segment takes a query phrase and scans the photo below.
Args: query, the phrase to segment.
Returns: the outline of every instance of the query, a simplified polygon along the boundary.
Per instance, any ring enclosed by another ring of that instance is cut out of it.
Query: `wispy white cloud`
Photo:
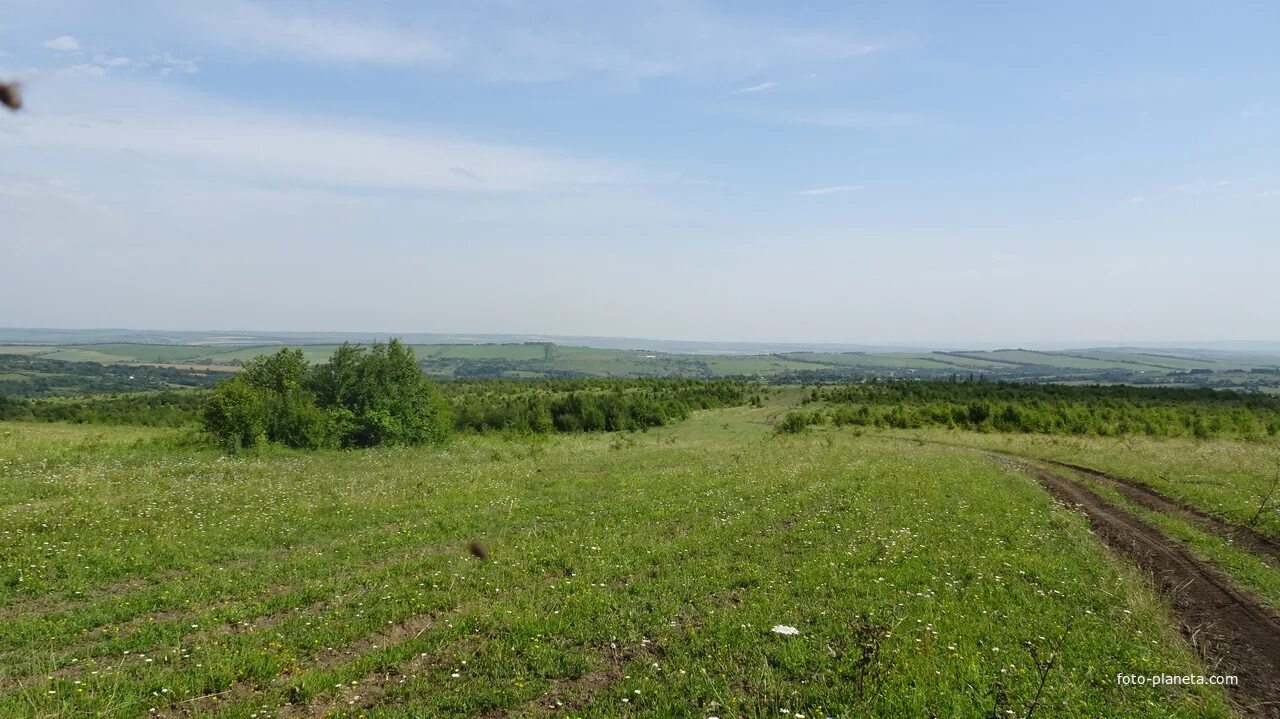
[[[1132,196],[1126,201],[1130,204],[1139,204],[1145,201],[1145,196]]]
[[[681,3],[601,4],[585,15],[579,5],[572,14],[547,13],[542,5],[530,5],[525,11],[512,13],[510,5],[492,19],[492,27],[469,34],[469,49],[484,49],[484,53],[462,53],[461,63],[474,66],[488,79],[557,80],[579,75],[604,75],[630,83],[664,75],[695,82],[715,82],[759,76],[772,71],[805,72],[891,49],[895,41],[883,39],[862,39],[845,30],[792,27],[740,13],[713,9],[695,1]]]
[[[1263,198],[1264,197],[1280,197],[1280,188],[1275,189],[1267,190],[1254,193],[1255,197]]]
[[[876,128],[900,128],[917,126],[923,123],[923,117],[911,112],[841,109],[761,109],[752,111],[747,116],[764,121],[780,124],[804,125],[837,129]]]
[[[1201,180],[1192,182],[1182,183],[1175,185],[1170,188],[1172,192],[1183,195],[1198,195],[1219,188],[1227,187],[1232,184],[1230,180],[1219,180],[1215,181]]]
[[[768,81],[757,84],[741,88],[730,92],[731,95],[746,94],[761,92],[778,87],[779,83],[771,81]]]
[[[249,53],[300,62],[368,64],[446,69],[490,81],[537,82],[596,76],[632,83],[655,77],[677,76],[692,81],[723,81],[758,76],[773,68],[802,72],[894,48],[896,39],[860,38],[851,33],[826,28],[792,27],[706,7],[696,2],[666,3],[558,5],[476,2],[461,10],[444,5],[424,6],[391,22],[372,9],[355,16],[324,4],[269,5],[252,0],[233,0],[212,5],[177,5],[166,9],[193,42],[232,52]]]
[[[129,58],[121,56],[113,56],[103,53],[98,53],[93,56],[94,63],[104,67],[122,67],[130,65],[131,61]]]
[[[698,177],[689,177],[679,171],[665,173],[658,177],[659,184],[673,184],[691,186],[702,186],[707,187],[724,185],[721,181],[712,180]]]
[[[1242,108],[1240,112],[1241,119],[1249,120],[1263,117],[1268,115],[1266,106],[1261,101],[1251,103]]]
[[[623,167],[599,160],[577,158],[549,150],[464,138],[425,127],[267,112],[241,107],[169,85],[103,77],[72,77],[49,78],[43,89],[49,95],[43,108],[17,117],[0,138],[0,147],[13,151],[24,149],[63,154],[89,164],[111,163],[128,156],[169,166],[182,173],[200,176],[219,173],[251,182],[289,186],[417,190],[446,189],[489,191],[528,191],[626,183],[631,175]]]
[[[48,49],[58,52],[75,52],[81,50],[81,46],[75,37],[68,35],[63,35],[43,42],[42,46]]]
[[[66,68],[63,72],[71,74],[77,74],[95,76],[99,77],[105,75],[107,71],[106,68],[100,65],[85,63],[81,63]]]
[[[53,74],[102,77],[110,73],[131,77],[140,77],[163,78],[171,75],[192,74],[198,72],[200,67],[196,60],[174,56],[170,53],[154,54],[139,58],[133,58],[98,52],[88,61],[80,62],[51,71]]]
[[[199,71],[199,65],[195,60],[178,57],[166,52],[149,56],[137,63],[140,67],[154,69],[156,75],[163,78],[173,73],[192,74]]]
[[[811,196],[816,196],[858,191],[864,189],[864,185],[836,185],[831,186],[802,190],[797,192],[798,195]]]
[[[108,211],[105,205],[88,193],[79,190],[59,180],[47,179],[40,181],[24,177],[0,178],[0,197],[23,202],[48,202],[56,206],[61,206],[92,210],[100,214]]]
[[[312,6],[302,6],[287,10],[244,0],[233,1],[200,6],[184,19],[201,38],[214,41],[228,49],[311,62],[334,63],[359,63],[393,66],[437,63],[447,59],[449,54],[441,44],[429,38],[425,31],[362,18],[358,15],[347,16],[325,13]]]

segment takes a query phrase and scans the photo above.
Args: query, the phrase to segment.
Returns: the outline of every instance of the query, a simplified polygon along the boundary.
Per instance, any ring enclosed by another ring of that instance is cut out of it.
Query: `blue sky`
[[[0,78],[22,80],[28,107],[0,116],[0,326],[495,332],[646,336],[676,339],[1007,344],[1280,338],[1280,157],[1280,7],[1273,3],[574,3],[76,2],[0,1]]]

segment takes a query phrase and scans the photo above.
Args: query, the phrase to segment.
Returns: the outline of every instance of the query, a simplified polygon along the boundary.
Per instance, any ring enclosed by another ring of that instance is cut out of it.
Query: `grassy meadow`
[[[642,432],[511,437],[500,434],[459,435],[442,448],[302,452],[275,448],[229,456],[192,441],[188,430],[0,422],[0,716],[426,717],[997,716],[1225,717],[1232,713],[1220,688],[1119,686],[1116,674],[1207,674],[1148,580],[1095,542],[1084,517],[1055,503],[1031,478],[980,453],[901,438],[956,439],[944,431],[875,432],[828,427],[782,436],[769,425],[803,395],[796,388],[771,390],[764,405],[699,411],[683,422]],[[1142,461],[1176,467],[1171,483],[1249,457],[1240,467],[1266,467],[1274,447],[1227,441],[1150,440],[1150,445],[1089,455],[1095,464],[1139,475]],[[1014,439],[1017,448],[1065,457],[1092,447]],[[467,552],[473,538],[488,548],[487,561]],[[971,445],[1004,440],[964,432]],[[795,626],[797,635],[777,634],[774,625]]]

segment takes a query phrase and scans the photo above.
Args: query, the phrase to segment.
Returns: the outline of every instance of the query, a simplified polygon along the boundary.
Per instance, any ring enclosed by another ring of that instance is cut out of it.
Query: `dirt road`
[[[1186,546],[1138,518],[1109,503],[1088,488],[1062,474],[1023,460],[997,454],[1000,460],[1035,477],[1046,490],[1068,506],[1086,514],[1096,535],[1109,547],[1150,573],[1163,593],[1168,596],[1185,635],[1202,656],[1210,673],[1237,676],[1240,683],[1227,691],[1243,714],[1253,717],[1280,718],[1280,615],[1193,554]],[[1159,495],[1125,492],[1136,504],[1162,511]],[[1132,490],[1134,486],[1109,475],[1100,475]],[[1073,465],[1068,468],[1098,476],[1097,471]]]

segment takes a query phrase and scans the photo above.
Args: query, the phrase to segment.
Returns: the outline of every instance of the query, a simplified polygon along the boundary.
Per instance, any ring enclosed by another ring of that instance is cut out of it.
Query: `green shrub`
[[[376,343],[369,349],[344,343],[327,363],[310,368],[300,350],[285,349],[246,362],[240,374],[218,386],[203,413],[203,427],[231,450],[271,442],[297,448],[368,447],[383,445],[413,445],[444,442],[453,426],[449,407],[436,385],[425,378],[418,367],[412,349],[394,339],[386,344]]]
[[[539,434],[554,432],[641,431],[687,418],[691,411],[742,404],[747,400],[746,383],[730,381],[632,379],[519,381],[513,380],[459,381],[444,385],[454,409],[455,427],[461,431],[496,431]]]
[[[203,413],[204,428],[230,450],[256,446],[267,440],[268,413],[266,405],[260,393],[247,383],[234,378],[216,388]]]
[[[774,426],[777,433],[796,434],[806,431],[809,426],[825,423],[825,415],[819,411],[810,413],[802,411],[793,411],[787,413],[781,422]]]

